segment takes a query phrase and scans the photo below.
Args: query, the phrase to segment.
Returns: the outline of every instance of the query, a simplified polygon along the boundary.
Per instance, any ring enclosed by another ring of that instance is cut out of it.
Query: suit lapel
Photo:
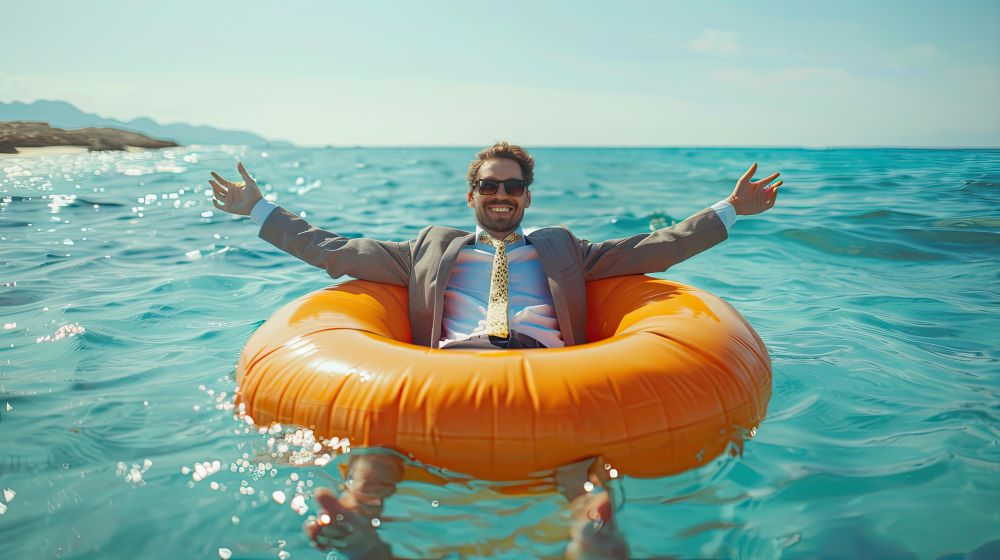
[[[443,252],[435,280],[434,293],[434,307],[431,346],[436,348],[441,335],[441,325],[443,314],[444,293],[447,287],[457,257],[463,246],[467,245],[474,239],[474,234],[470,233],[453,238]]]
[[[537,231],[526,236],[529,242],[534,245],[537,251],[544,271],[550,282],[559,271],[551,270],[555,267],[554,260],[555,256],[550,243],[543,235],[539,235]]]
[[[559,264],[561,257],[553,247],[549,239],[539,230],[526,236],[530,243],[535,246],[546,277],[555,308],[563,339],[567,346],[575,344],[570,318],[568,306],[562,287],[561,268]]]
[[[467,245],[474,239],[474,234],[470,233],[452,239],[442,255],[437,277],[438,281],[437,284],[441,291],[446,287],[451,275],[451,271],[457,259],[458,254],[463,246]]]

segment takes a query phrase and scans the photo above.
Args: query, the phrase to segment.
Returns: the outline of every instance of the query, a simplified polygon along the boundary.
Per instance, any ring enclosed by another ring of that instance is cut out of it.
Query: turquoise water
[[[773,211],[737,222],[728,241],[658,276],[705,288],[736,306],[769,345],[774,367],[774,393],[766,419],[740,459],[719,460],[701,470],[662,480],[618,480],[625,498],[619,516],[635,557],[810,558],[932,558],[971,550],[1000,537],[1000,384],[997,337],[1000,176],[1000,151],[728,149],[536,149],[537,178],[525,227],[562,224],[590,240],[629,235],[687,216],[725,197],[749,163],[760,161],[760,177],[779,169],[785,182]],[[312,447],[289,427],[263,434],[232,417],[233,369],[243,342],[274,310],[297,296],[328,285],[331,279],[259,240],[253,223],[214,211],[204,187],[211,168],[231,177],[239,157],[281,203],[325,228],[345,234],[403,240],[430,222],[471,229],[473,216],[464,203],[464,172],[475,149],[279,149],[192,147],[174,151],[0,158],[0,489],[0,552],[3,558],[216,558],[223,547],[235,558],[322,558],[300,532],[303,517],[289,506],[297,493],[309,498],[316,487],[340,480],[335,468],[295,465]],[[556,497],[492,497],[476,483],[443,487],[407,483],[387,506],[380,531],[399,556],[520,558],[560,554],[568,517]]]

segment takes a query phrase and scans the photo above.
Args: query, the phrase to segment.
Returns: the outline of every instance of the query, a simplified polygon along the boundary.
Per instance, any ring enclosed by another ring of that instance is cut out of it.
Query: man
[[[674,226],[627,238],[594,243],[578,239],[563,227],[544,228],[525,235],[520,226],[525,211],[531,204],[534,160],[522,147],[501,142],[479,152],[468,168],[466,202],[474,210],[477,226],[475,233],[436,226],[427,227],[408,243],[348,238],[313,227],[299,217],[264,200],[256,184],[241,163],[237,167],[245,183],[232,183],[213,172],[212,186],[217,209],[250,217],[261,226],[260,237],[335,277],[346,276],[408,287],[413,342],[434,348],[491,350],[562,347],[586,342],[585,282],[602,278],[662,271],[726,239],[737,216],[761,213],[774,205],[781,181],[771,184],[779,172],[754,182],[755,162],[741,178],[730,196]],[[379,515],[384,500],[392,494],[402,474],[402,464],[392,456],[376,454],[352,457],[346,490],[337,498],[322,489],[316,495],[323,510],[316,523],[307,526],[307,532],[322,549],[333,545],[354,557],[388,558],[390,550],[377,537],[369,520]],[[608,491],[594,494],[589,489],[607,489],[601,460],[570,466],[557,472],[557,481],[573,507],[576,523],[567,553],[571,557],[624,557],[628,552],[614,523]]]

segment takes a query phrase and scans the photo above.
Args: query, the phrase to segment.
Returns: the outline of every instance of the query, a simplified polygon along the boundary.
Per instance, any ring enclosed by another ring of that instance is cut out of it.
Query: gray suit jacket
[[[422,230],[414,241],[390,242],[361,238],[350,239],[311,226],[303,219],[279,207],[272,212],[262,226],[259,234],[262,239],[312,265],[325,269],[333,279],[346,275],[354,278],[408,287],[411,330],[414,344],[437,347],[440,339],[445,290],[461,247],[472,242],[475,234],[446,227],[430,226]],[[567,346],[586,342],[586,299],[585,282],[609,277],[662,271],[727,239],[727,229],[713,209],[707,208],[678,224],[649,233],[596,243],[578,239],[565,228],[555,227],[543,228],[527,235],[527,241],[536,247],[548,281],[563,338]]]

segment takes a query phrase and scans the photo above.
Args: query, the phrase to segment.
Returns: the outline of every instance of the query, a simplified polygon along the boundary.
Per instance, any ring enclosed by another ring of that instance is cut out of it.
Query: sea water
[[[524,226],[564,225],[590,241],[632,235],[676,222],[726,197],[751,162],[759,162],[759,177],[781,170],[784,182],[772,211],[739,220],[723,243],[657,276],[701,287],[725,299],[744,315],[766,343],[773,361],[774,391],[766,419],[739,458],[718,460],[697,471],[659,480],[618,479],[619,519],[635,557],[801,558],[926,558],[968,552],[1000,537],[1000,368],[998,364],[998,260],[1000,249],[1000,151],[873,149],[668,149],[536,149],[536,179]],[[465,170],[476,149],[270,149],[196,145],[172,150],[3,158],[0,172],[0,558],[216,558],[319,558],[300,530],[314,506],[312,492],[342,480],[334,464],[315,465],[309,435],[286,427],[251,426],[233,415],[234,366],[246,338],[280,305],[335,281],[262,241],[253,222],[214,210],[206,183],[211,169],[235,180],[237,158],[256,176],[270,198],[320,227],[346,235],[405,241],[429,223],[474,229],[473,215],[465,202]],[[398,556],[523,558],[562,554],[568,511],[556,496],[510,497],[459,480],[444,487],[406,483],[387,505],[379,531]]]

